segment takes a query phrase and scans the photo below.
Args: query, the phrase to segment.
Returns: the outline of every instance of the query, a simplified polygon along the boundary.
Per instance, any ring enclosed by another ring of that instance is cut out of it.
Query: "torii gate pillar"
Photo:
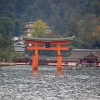
[[[32,57],[32,71],[36,73],[38,72],[38,44],[35,44],[35,52]]]
[[[59,43],[57,46],[57,72],[59,75],[62,71],[62,56],[60,52],[60,48],[61,50],[60,46],[61,47]]]

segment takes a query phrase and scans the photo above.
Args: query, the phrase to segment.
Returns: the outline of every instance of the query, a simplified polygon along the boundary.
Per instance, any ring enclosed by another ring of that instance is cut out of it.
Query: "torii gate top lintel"
[[[48,41],[46,42],[51,41],[60,41],[73,40],[75,36],[63,38],[38,38],[25,36],[22,36],[22,38],[26,40],[26,39],[38,41]]]
[[[73,40],[75,36],[63,38],[37,38],[25,36],[22,36],[23,40],[24,40],[28,43],[34,43],[35,42],[40,43],[44,43],[57,44],[58,43],[63,44],[67,44]]]

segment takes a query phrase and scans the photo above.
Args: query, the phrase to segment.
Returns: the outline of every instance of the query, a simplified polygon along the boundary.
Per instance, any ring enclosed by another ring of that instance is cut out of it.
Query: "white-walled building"
[[[25,41],[22,40],[22,37],[18,37],[16,36],[12,38],[14,39],[13,40],[14,44],[13,45],[16,52],[25,52],[25,45],[26,47]]]

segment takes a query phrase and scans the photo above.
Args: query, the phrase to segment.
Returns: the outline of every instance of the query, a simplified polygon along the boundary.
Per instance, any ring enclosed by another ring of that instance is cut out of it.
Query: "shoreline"
[[[0,62],[0,66],[15,66],[16,64],[12,62]]]

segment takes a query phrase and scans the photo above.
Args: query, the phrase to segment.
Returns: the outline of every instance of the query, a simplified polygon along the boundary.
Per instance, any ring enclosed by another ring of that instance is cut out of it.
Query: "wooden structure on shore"
[[[32,61],[32,70],[37,73],[38,71],[38,51],[41,50],[56,50],[57,52],[57,73],[61,73],[62,71],[62,56],[60,51],[63,50],[68,50],[68,47],[63,47],[60,45],[65,44],[69,44],[74,38],[74,37],[60,38],[33,38],[25,36],[22,36],[23,40],[27,41],[26,42],[26,43],[34,45],[32,46],[27,46],[27,49],[30,50],[35,50],[35,53],[33,54]],[[55,47],[51,47],[52,43],[53,44],[57,45]],[[44,46],[39,46],[42,44],[44,44]]]

